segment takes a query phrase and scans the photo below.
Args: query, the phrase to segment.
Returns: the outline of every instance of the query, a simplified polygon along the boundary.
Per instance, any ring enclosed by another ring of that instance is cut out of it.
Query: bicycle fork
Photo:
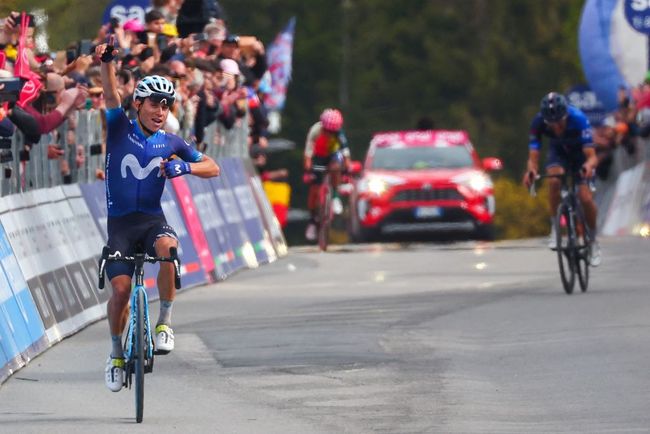
[[[125,380],[129,389],[131,386],[131,374],[134,372],[132,366],[134,358],[135,335],[137,328],[136,324],[137,318],[137,313],[138,293],[141,291],[143,295],[144,329],[144,334],[147,344],[147,352],[145,355],[145,372],[151,372],[153,367],[151,363],[153,359],[153,335],[151,331],[148,304],[148,296],[146,291],[143,286],[137,285],[131,293],[129,323],[125,345],[125,353],[126,363],[128,367]]]

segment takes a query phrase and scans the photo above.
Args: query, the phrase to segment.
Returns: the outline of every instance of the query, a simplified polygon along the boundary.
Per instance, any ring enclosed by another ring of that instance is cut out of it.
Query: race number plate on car
[[[442,212],[440,207],[431,206],[429,207],[419,207],[415,208],[415,217],[419,219],[423,219],[437,217],[441,216]]]

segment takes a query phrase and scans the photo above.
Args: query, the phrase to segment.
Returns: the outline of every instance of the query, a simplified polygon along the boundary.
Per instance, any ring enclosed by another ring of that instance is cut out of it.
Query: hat
[[[234,75],[239,75],[240,73],[239,67],[236,61],[232,59],[227,59],[227,58],[221,60],[220,65],[221,68],[224,73]]]
[[[123,28],[126,31],[140,32],[144,30],[144,26],[139,20],[134,18],[134,19],[129,20],[124,23]]]
[[[92,95],[95,95],[103,93],[103,88],[101,87],[96,86],[88,89],[88,93]]]
[[[179,34],[175,24],[165,23],[162,28],[162,32],[161,33],[169,37],[178,37]]]
[[[228,34],[224,40],[224,43],[233,43],[238,44],[239,42],[239,36],[235,34]]]

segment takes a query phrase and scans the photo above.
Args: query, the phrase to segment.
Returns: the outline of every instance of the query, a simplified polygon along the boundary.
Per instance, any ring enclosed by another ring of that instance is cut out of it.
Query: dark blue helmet
[[[540,112],[545,122],[557,122],[563,119],[568,114],[568,106],[566,98],[562,94],[555,92],[551,92],[543,97],[540,104]]]

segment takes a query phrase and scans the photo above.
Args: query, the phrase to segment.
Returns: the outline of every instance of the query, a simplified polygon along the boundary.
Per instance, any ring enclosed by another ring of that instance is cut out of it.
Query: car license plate
[[[440,207],[431,206],[429,207],[419,207],[415,208],[415,217],[419,219],[423,219],[428,218],[437,217],[441,216],[442,212]]]

